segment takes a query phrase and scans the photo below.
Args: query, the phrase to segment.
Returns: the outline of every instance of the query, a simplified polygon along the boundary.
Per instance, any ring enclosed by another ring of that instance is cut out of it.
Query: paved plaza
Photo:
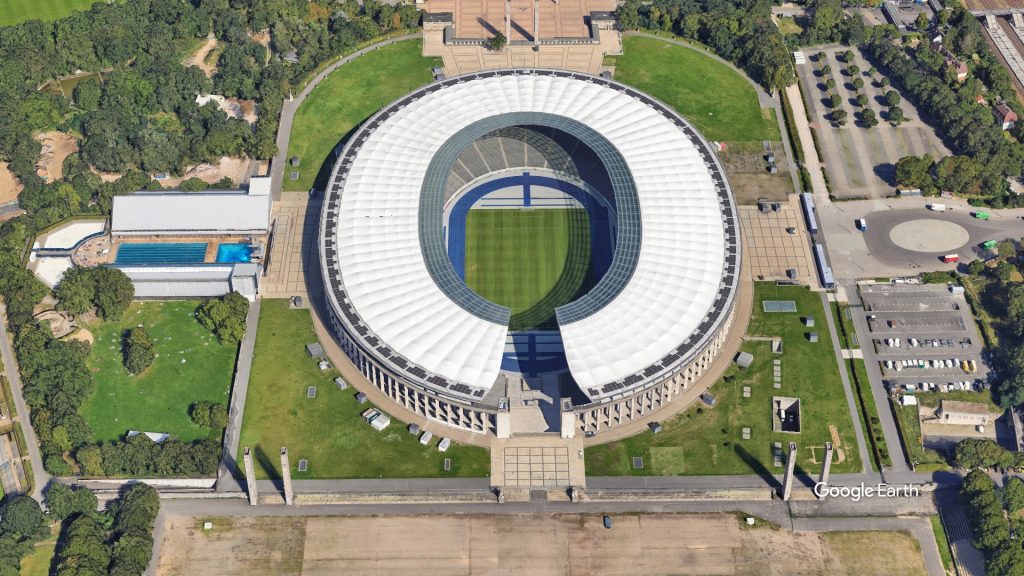
[[[583,443],[578,439],[564,439],[555,434],[517,436],[510,439],[494,439],[491,443],[491,485],[512,488],[540,488],[558,486],[585,486],[585,471],[583,455]]]
[[[805,228],[799,208],[797,195],[790,195],[788,201],[782,203],[779,210],[764,213],[752,206],[738,206],[738,212],[740,217],[744,251],[748,264],[746,268],[751,278],[758,280],[790,280],[786,270],[793,269],[797,270],[795,280],[803,284],[815,285],[815,268],[806,237]]]
[[[316,265],[317,261],[315,257],[317,226],[320,209],[319,198],[311,198],[307,193],[295,192],[286,192],[273,204],[271,245],[264,278],[261,281],[260,292],[264,298],[285,298],[297,295],[308,300],[307,281],[307,265]]]

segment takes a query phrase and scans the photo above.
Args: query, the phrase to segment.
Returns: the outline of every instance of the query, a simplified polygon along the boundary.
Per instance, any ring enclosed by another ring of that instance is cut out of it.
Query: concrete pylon
[[[511,0],[505,0],[505,35],[507,43],[510,42],[511,36]]]
[[[250,505],[255,506],[258,502],[258,498],[255,474],[251,450],[249,447],[245,447],[243,455],[245,472],[246,476],[247,488]]]
[[[1024,28],[1024,15],[1019,12],[1013,12],[1011,15],[1013,26],[1016,28]]]
[[[539,36],[540,34],[539,21],[540,23],[539,15],[540,9],[539,0],[534,0],[534,29],[533,33],[534,37],[534,45],[535,49],[538,49],[540,44],[540,40]]]
[[[289,460],[287,447],[282,447],[280,453],[280,457],[282,473],[285,501],[286,505],[292,505],[294,500],[294,496],[292,484]]]
[[[789,501],[791,496],[796,459],[797,446],[795,442],[790,442],[787,460],[787,467],[784,479],[782,496],[784,501]]]
[[[819,484],[826,488],[828,484],[830,469],[833,457],[833,446],[831,442],[827,442],[825,445],[825,453],[823,467],[819,479]],[[819,496],[820,498],[824,496]]]

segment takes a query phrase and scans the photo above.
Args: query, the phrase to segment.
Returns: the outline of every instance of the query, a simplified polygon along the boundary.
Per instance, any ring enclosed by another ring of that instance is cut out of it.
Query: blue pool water
[[[252,245],[245,243],[222,243],[218,246],[216,262],[221,263],[245,263],[251,261]]]
[[[175,264],[198,263],[204,262],[208,243],[127,243],[119,246],[115,260],[115,264]]]

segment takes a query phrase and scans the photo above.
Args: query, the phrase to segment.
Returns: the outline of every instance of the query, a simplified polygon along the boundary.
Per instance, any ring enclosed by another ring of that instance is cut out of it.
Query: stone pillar
[[[258,501],[257,487],[251,450],[249,447],[246,447],[243,454],[247,488],[250,504],[253,506],[257,505]]]
[[[575,437],[576,425],[576,420],[571,398],[562,398],[560,405],[560,414],[561,418],[560,425],[560,432],[561,438],[567,439]]]
[[[819,482],[823,487],[827,487],[829,478],[830,468],[833,457],[833,446],[831,442],[827,442],[825,445],[825,453],[823,467],[819,478]],[[823,496],[819,496],[821,499]]]
[[[507,42],[506,46],[509,46],[511,41],[511,0],[505,0],[505,35]]]
[[[294,496],[292,484],[288,451],[287,447],[282,447],[280,453],[280,457],[282,473],[284,494],[286,505],[292,505],[294,501]]]
[[[534,0],[534,28],[533,32],[534,38],[534,49],[539,50],[540,43],[539,12],[540,11],[539,0]]]
[[[1014,27],[1019,28],[1024,28],[1024,15],[1019,12],[1013,12],[1011,16],[1012,16],[1012,22]]]
[[[782,497],[784,501],[789,501],[791,496],[796,458],[797,446],[795,442],[790,442],[787,460],[787,467],[784,479]]]

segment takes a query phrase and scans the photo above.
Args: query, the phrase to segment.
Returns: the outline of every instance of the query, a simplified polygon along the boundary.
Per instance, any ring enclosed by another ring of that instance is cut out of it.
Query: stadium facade
[[[429,419],[462,429],[505,437],[512,433],[503,359],[509,344],[510,309],[484,299],[466,285],[448,251],[450,207],[464,192],[483,182],[526,167],[590,193],[612,214],[610,256],[592,290],[554,310],[566,365],[565,376],[580,392],[561,400],[561,434],[599,433],[649,416],[698,381],[720,353],[734,319],[741,253],[735,206],[723,169],[707,141],[674,111],[642,92],[598,76],[544,69],[508,69],[469,74],[428,85],[383,108],[353,134],[339,156],[327,186],[320,225],[320,257],[333,330],[343,349],[365,377],[397,403]]]

